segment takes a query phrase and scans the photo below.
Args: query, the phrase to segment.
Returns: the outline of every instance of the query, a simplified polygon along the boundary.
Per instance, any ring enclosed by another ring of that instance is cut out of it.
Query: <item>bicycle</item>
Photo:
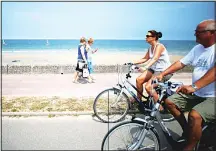
[[[155,120],[158,122],[168,142],[172,148],[172,150],[182,150],[184,145],[186,144],[186,141],[178,142],[173,139],[172,135],[166,126],[161,118],[159,111],[159,107],[162,101],[163,97],[167,97],[168,90],[170,90],[170,82],[166,82],[164,83],[158,83],[162,89],[162,93],[159,99],[155,105],[149,110],[144,119],[135,117],[130,121],[123,122],[117,125],[110,129],[103,139],[101,149],[102,151],[107,150],[161,150],[160,138],[156,129],[153,124]],[[198,151],[206,149],[212,150],[216,150],[216,143],[215,139],[210,139],[216,136],[216,123],[207,123],[202,129],[202,136],[200,140],[195,147],[195,150]]]
[[[134,99],[138,104],[138,108],[141,113],[145,113],[145,110],[151,108],[154,104],[153,98],[150,96],[145,96],[141,93],[138,90],[129,80],[130,77],[131,79],[131,72],[134,70],[138,69],[140,67],[135,66],[131,63],[125,63],[124,65],[128,66],[128,73],[126,73],[126,76],[124,80],[122,80],[122,71],[121,73],[119,69],[118,72],[118,84],[114,87],[105,90],[98,94],[94,101],[93,106],[94,115],[103,122],[108,123],[114,123],[123,120],[128,113],[131,108],[131,103],[130,98]],[[164,122],[168,122],[174,120],[174,118],[167,110],[163,103],[162,105],[163,107],[165,112],[163,115],[163,120]],[[142,101],[130,90],[133,89],[141,95],[145,100],[146,101]],[[171,88],[175,88],[180,85],[178,83],[173,83]],[[156,90],[157,94],[158,93],[159,95],[161,90],[159,86]],[[121,83],[123,84],[120,84],[119,75],[121,75]]]

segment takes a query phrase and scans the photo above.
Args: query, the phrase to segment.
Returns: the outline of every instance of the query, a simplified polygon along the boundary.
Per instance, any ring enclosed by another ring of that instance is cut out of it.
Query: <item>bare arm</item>
[[[95,54],[93,53],[97,52],[98,48],[94,50],[92,50],[92,54]]]
[[[161,73],[162,76],[166,76],[167,75],[175,72],[185,67],[187,65],[185,65],[179,61],[176,62],[171,65],[171,66]]]
[[[149,51],[148,51],[145,56],[141,59],[137,61],[133,62],[133,64],[139,64],[144,63],[150,59],[149,55]]]

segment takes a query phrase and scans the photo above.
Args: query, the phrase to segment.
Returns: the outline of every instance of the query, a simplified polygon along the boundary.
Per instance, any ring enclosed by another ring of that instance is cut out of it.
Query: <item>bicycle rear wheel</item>
[[[135,146],[137,145],[140,136],[143,135],[144,125],[144,123],[143,122],[135,121],[128,121],[119,124],[115,126],[111,129],[108,132],[105,136],[102,143],[101,149],[102,151],[109,150],[131,150],[132,145]],[[141,143],[137,150],[160,150],[159,136],[158,135],[154,129],[149,128],[146,133],[145,137]]]
[[[111,88],[103,91],[98,95],[94,101],[93,108],[95,115],[97,118],[106,123],[108,122],[112,123],[117,122],[121,120],[125,117],[128,112],[129,108],[129,99],[124,92],[121,96],[120,94],[121,90],[116,88]]]

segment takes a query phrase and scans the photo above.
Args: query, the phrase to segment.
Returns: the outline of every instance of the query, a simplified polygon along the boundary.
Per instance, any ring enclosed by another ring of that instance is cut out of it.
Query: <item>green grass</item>
[[[2,111],[5,112],[65,112],[63,111],[71,112],[69,111],[75,112],[88,111],[92,111],[93,109],[94,98],[83,99],[71,98],[63,98],[57,97],[53,96],[55,97],[12,97],[14,98],[6,97],[2,97]],[[104,98],[99,100],[97,107],[100,110],[106,111],[108,105],[106,100],[108,99]],[[53,117],[55,115],[49,115],[49,117]]]
[[[2,99],[2,111],[5,112],[29,112],[27,111],[34,112],[47,112],[55,111],[53,112],[64,111],[92,111],[94,98],[84,99],[69,98],[51,97],[16,97],[10,98],[12,97],[7,97],[3,96]]]

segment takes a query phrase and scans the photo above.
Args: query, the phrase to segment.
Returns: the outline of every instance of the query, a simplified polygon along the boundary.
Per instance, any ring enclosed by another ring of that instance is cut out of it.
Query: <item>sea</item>
[[[11,39],[6,39],[2,40],[2,52],[10,52],[14,53],[23,52],[44,52],[44,53],[53,51],[56,52],[68,51],[72,51],[76,52],[79,42],[79,40],[75,40],[65,39],[67,40],[59,39],[24,39],[26,40],[20,39],[13,40]],[[107,52],[105,53],[114,52],[142,52],[147,51],[148,47],[149,49],[149,44],[144,40],[102,40],[96,39],[92,47],[94,48],[98,48],[101,52]],[[183,56],[187,54],[196,44],[196,42],[191,40],[160,40],[160,43],[163,43],[167,49],[170,55],[178,55]]]

